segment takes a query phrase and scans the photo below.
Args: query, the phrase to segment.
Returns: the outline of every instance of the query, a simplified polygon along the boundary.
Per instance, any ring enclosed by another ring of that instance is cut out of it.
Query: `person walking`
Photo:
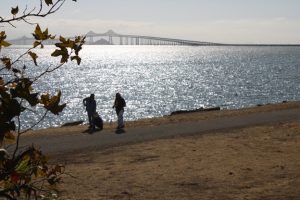
[[[86,108],[87,113],[88,115],[89,127],[90,128],[93,130],[95,130],[95,125],[93,121],[94,121],[93,116],[96,112],[96,106],[95,95],[93,94],[91,94],[90,97],[84,98],[83,100],[83,104]]]
[[[124,127],[124,122],[123,117],[124,111],[124,107],[126,107],[126,103],[124,99],[120,94],[121,93],[116,93],[116,95],[113,107],[111,108],[115,108],[118,119],[118,125],[117,129],[125,128]]]

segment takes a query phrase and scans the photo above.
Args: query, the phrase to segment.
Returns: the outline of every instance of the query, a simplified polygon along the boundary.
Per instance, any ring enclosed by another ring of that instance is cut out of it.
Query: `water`
[[[35,84],[34,88],[53,94],[58,90],[62,89],[62,101],[68,103],[66,109],[58,116],[48,114],[44,121],[36,127],[41,128],[58,126],[67,122],[82,120],[87,121],[86,113],[82,104],[82,99],[92,93],[96,94],[97,110],[105,121],[116,120],[116,116],[112,111],[112,106],[116,92],[120,92],[127,102],[127,105],[124,116],[126,120],[133,120],[167,115],[176,110],[219,106],[223,108],[239,108],[253,106],[260,104],[273,103],[285,101],[300,100],[300,47],[217,47],[151,46],[85,46],[81,53],[82,61],[80,66],[70,62],[58,70],[46,75]],[[53,47],[45,47],[47,48],[36,51],[39,55],[38,62],[41,66],[37,67],[32,64],[29,58],[20,63],[20,66],[29,65],[28,69],[32,75],[38,74],[46,67],[55,65],[60,61],[48,56],[53,51]],[[39,109],[35,113],[31,111],[25,112],[21,118],[25,122],[22,128],[28,127],[36,122],[43,114]],[[15,57],[19,54],[24,52],[28,46],[21,46],[3,50],[1,54]]]

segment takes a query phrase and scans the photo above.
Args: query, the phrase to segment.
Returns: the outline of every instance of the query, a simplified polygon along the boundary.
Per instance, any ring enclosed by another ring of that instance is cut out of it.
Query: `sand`
[[[66,172],[72,176],[65,175],[63,182],[60,186],[61,199],[173,199],[218,199],[223,200],[230,199],[262,199],[267,200],[300,199],[300,121],[292,121],[290,122],[280,123],[213,132],[185,137],[176,137],[129,145],[113,147],[95,152],[84,152],[51,157],[53,162],[60,162],[66,165]],[[203,120],[224,117],[245,115],[256,112],[269,112],[274,110],[300,108],[300,102],[290,102],[288,103],[236,110],[227,110],[204,113],[195,113],[142,120],[134,122],[127,122],[127,127],[146,126],[156,126],[167,123],[179,123],[183,121]],[[86,125],[56,129],[41,130],[30,134],[82,134],[82,130],[86,129]],[[112,128],[116,125],[107,123],[104,128]]]

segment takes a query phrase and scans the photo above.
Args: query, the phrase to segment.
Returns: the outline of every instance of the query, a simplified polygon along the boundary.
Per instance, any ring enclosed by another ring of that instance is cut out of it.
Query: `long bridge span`
[[[111,30],[110,30],[104,33],[96,33],[92,31],[91,31],[86,34],[88,43],[92,44],[97,43],[95,44],[100,43],[101,45],[101,42],[105,43],[105,39],[103,41],[103,37],[108,39],[106,44],[112,45],[116,44],[121,45],[182,45],[191,46],[212,45],[220,45],[220,44],[209,42],[197,41],[178,39],[176,39],[161,37],[148,36],[136,35],[120,34],[115,32]],[[102,38],[102,39],[98,40],[97,40],[97,38]]]
[[[96,33],[92,31],[89,31],[86,35],[86,43],[90,45],[172,45],[195,46],[206,46],[223,45],[217,43],[198,41],[179,39],[168,38],[162,37],[147,36],[137,35],[121,34],[117,33],[112,30],[110,30],[104,33]],[[33,43],[35,39],[24,36],[18,39],[10,40],[11,43],[20,45],[24,45],[28,44],[29,45]],[[55,41],[46,41],[45,45],[46,44],[52,44],[58,42],[54,40]]]

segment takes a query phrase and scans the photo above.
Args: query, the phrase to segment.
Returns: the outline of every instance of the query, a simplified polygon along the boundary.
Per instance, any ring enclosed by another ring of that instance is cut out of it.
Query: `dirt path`
[[[83,150],[91,151],[103,149],[109,147],[154,140],[156,139],[169,138],[174,136],[198,134],[203,132],[228,129],[245,127],[263,124],[291,121],[300,119],[300,108],[294,109],[282,110],[270,112],[249,114],[244,116],[223,118],[181,123],[171,124],[165,124],[158,126],[151,126],[131,128],[126,129],[123,131],[115,132],[115,130],[106,130],[98,131],[93,134],[88,134],[87,132],[79,134],[63,135],[52,135],[32,136],[22,137],[21,146],[31,145],[32,143],[41,147],[43,152],[49,154],[58,154],[72,152],[80,152]]]

